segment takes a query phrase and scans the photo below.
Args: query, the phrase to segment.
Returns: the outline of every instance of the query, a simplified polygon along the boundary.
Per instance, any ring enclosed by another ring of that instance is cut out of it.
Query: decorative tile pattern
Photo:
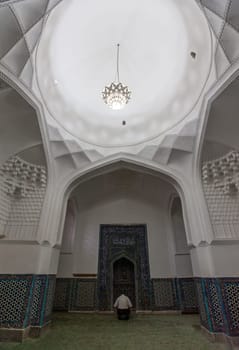
[[[222,293],[225,309],[225,317],[227,320],[227,331],[228,335],[233,336],[239,336],[239,279],[222,279],[221,281],[221,285]]]
[[[82,279],[78,278],[80,279],[73,279],[72,288],[70,307],[70,310],[87,311],[95,310],[96,306],[96,279]]]
[[[209,317],[211,321],[211,325],[213,333],[214,332],[224,332],[225,330],[225,325],[223,312],[221,296],[220,288],[218,284],[218,280],[216,279],[215,279],[208,278],[204,280],[205,287],[205,291],[207,299]]]
[[[136,268],[135,273],[137,282],[136,293],[136,309],[141,310],[151,310],[151,289],[148,251],[147,234],[146,225],[101,225],[100,230],[99,262],[98,265],[98,282],[97,286],[98,306],[99,310],[111,310],[113,302],[112,297],[113,293],[112,292],[113,278],[111,268],[113,262],[122,257],[126,258],[133,262]]]
[[[181,309],[183,312],[192,313],[197,313],[198,311],[198,304],[196,292],[196,287],[195,282],[193,278],[178,278],[177,281],[178,292],[180,300]]]
[[[9,328],[25,328],[28,326],[42,326],[50,320],[54,294],[55,276],[39,275],[0,275],[0,327]]]
[[[17,276],[11,275],[0,275],[0,327],[11,328],[22,328],[27,326],[29,321],[28,312],[29,308],[29,304],[31,292],[33,281],[33,277],[30,275],[21,275]]]
[[[223,333],[229,336],[239,336],[239,278],[201,278],[196,281],[201,320],[202,325],[211,332],[216,333]]]
[[[56,284],[54,300],[54,310],[59,311],[66,311],[69,309],[70,295],[71,287],[71,283],[72,279],[70,278],[57,278],[56,280]]]
[[[155,310],[174,310],[179,308],[178,305],[177,295],[176,291],[175,280],[173,279],[159,278],[161,279],[152,279],[153,300],[152,307]]]

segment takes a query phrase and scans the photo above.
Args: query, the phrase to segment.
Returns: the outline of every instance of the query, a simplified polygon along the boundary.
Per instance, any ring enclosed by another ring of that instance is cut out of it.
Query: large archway
[[[178,276],[173,262],[175,258],[173,248],[175,244],[171,238],[172,234],[172,220],[168,213],[169,204],[176,189],[165,176],[145,168],[140,168],[134,164],[116,163],[107,168],[99,168],[96,173],[90,173],[87,180],[76,183],[70,196],[77,205],[77,226],[71,259],[72,263],[59,269],[57,279],[61,286],[59,290],[59,300],[65,300],[58,308],[73,311],[112,310],[114,295],[112,286],[113,281],[109,274],[113,271],[113,262],[123,257],[135,262],[136,285],[136,310],[181,310],[186,308],[181,305],[181,297],[180,287],[192,295],[191,301],[195,298],[192,275],[187,274]],[[132,230],[134,226],[141,226],[147,227],[148,244],[140,240],[139,246],[144,247],[148,245],[149,269],[147,273],[143,253],[134,248],[137,246],[136,233],[131,237],[125,237],[125,230],[118,231],[119,238],[115,238],[113,233],[108,235],[103,243],[100,240],[101,227],[128,227]],[[150,283],[139,274],[138,266],[148,276]],[[130,252],[130,248],[136,252],[138,262]],[[101,254],[106,257],[101,268]],[[195,299],[191,308],[195,309]],[[180,284],[177,277],[181,278]]]

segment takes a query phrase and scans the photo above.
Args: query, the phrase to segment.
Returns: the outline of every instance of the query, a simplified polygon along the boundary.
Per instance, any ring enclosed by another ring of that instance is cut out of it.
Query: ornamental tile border
[[[31,312],[31,325],[36,326],[41,326],[43,323],[43,315],[42,315],[44,311],[44,302],[45,294],[47,286],[47,276],[45,275],[36,275],[38,276],[34,276],[34,286],[32,299]]]
[[[192,285],[195,281],[191,278],[182,279],[164,278],[155,278],[151,280],[151,289],[152,293],[151,298],[151,307],[149,310],[157,311],[158,310],[181,310],[182,312],[193,313],[198,313],[197,300],[195,300],[196,296],[195,292],[192,293]],[[57,278],[56,281],[55,300],[54,305],[54,311],[97,311],[97,295],[96,291],[97,279],[91,278]],[[185,290],[189,285],[190,287],[186,293]],[[180,292],[180,288],[184,288],[184,290]],[[185,302],[186,297],[188,298],[187,303]],[[161,290],[159,293],[159,286]]]
[[[202,326],[208,330],[210,332],[212,332],[212,329],[211,320],[209,316],[208,308],[207,297],[205,291],[204,279],[198,278],[195,279],[197,295],[198,305],[199,303],[200,318]]]

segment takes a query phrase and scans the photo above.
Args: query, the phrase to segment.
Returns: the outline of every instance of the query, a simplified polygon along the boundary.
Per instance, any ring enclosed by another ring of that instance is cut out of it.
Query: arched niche
[[[33,241],[37,240],[38,230],[42,208],[45,197],[48,178],[48,174],[47,159],[45,149],[45,141],[38,115],[39,111],[37,105],[27,97],[23,97],[20,93],[20,89],[16,90],[0,79],[0,122],[1,126],[0,131],[1,144],[0,155],[0,190],[1,194],[0,198],[0,235],[5,239],[14,240]]]
[[[238,137],[239,121],[238,117],[239,101],[238,97],[239,89],[239,77],[237,76],[211,103],[203,137],[203,143],[201,155],[201,161],[208,161],[216,159],[226,154],[233,149],[239,150],[239,141]]]
[[[1,111],[0,115],[1,131],[1,144],[5,146],[0,149],[0,164],[2,164],[14,155],[18,155],[24,160],[47,167],[47,160],[45,142],[45,136],[42,132],[42,120],[39,116],[40,114],[38,106],[31,100],[31,98],[23,94],[21,96],[19,88],[15,89],[0,79],[0,101]]]
[[[114,302],[117,298],[117,297],[123,294],[127,295],[130,299],[134,308],[135,308],[136,304],[136,300],[135,277],[136,279],[135,272],[135,264],[130,260],[125,257],[122,257],[113,262],[113,300]]]
[[[213,233],[213,240],[224,239],[239,239],[238,229],[239,225],[238,215],[239,205],[239,184],[238,180],[239,170],[239,140],[238,136],[239,124],[238,114],[239,104],[238,93],[239,95],[239,79],[238,75],[215,97],[211,103],[207,119],[204,126],[204,133],[201,140],[201,152],[199,155],[199,167],[200,177],[207,205]]]
[[[119,168],[92,178],[78,185],[72,194],[77,205],[77,214],[79,225],[78,225],[74,243],[74,263],[72,267],[72,273],[85,274],[95,274],[98,261],[99,229],[101,224],[109,224],[120,225],[147,224],[149,239],[149,247],[151,255],[151,261],[152,273],[154,276],[163,275],[172,275],[171,263],[167,254],[168,248],[168,236],[170,233],[170,222],[168,219],[168,202],[172,192],[175,192],[173,186],[162,178],[145,173],[142,173],[134,169]]]
[[[161,280],[164,286],[165,277],[171,286],[175,277],[175,272],[172,267],[175,256],[171,254],[173,247],[169,237],[171,233],[171,220],[168,216],[168,204],[171,196],[175,191],[175,186],[169,181],[168,177],[146,168],[120,162],[103,169],[99,167],[96,172],[91,172],[87,178],[77,183],[70,194],[70,198],[74,198],[77,205],[77,213],[78,223],[75,237],[73,254],[62,254],[57,278],[72,278],[73,275],[79,279],[79,283],[91,283],[91,289],[95,278],[97,306],[100,310],[111,310],[113,304],[112,275],[113,271],[112,260],[123,256],[135,260],[135,271],[138,281],[135,307],[139,310],[148,310],[152,307],[151,303],[150,278]],[[151,265],[146,280],[141,274],[141,262],[137,261],[138,257],[145,262],[142,266]],[[141,243],[140,234],[145,235],[140,231],[142,226],[147,227],[147,244]],[[101,225],[105,226],[105,244],[100,240]],[[122,229],[122,241],[114,236]],[[107,225],[111,226],[111,233],[107,231]],[[99,281],[107,281],[106,286],[102,283]],[[160,309],[165,307],[161,304]],[[131,235],[134,239],[127,237]],[[127,232],[124,230],[127,225]],[[105,289],[105,294],[101,291]],[[131,251],[132,247],[136,248]]]

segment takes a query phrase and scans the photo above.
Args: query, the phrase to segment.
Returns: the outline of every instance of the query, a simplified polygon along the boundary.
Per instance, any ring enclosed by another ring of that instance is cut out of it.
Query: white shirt
[[[132,304],[130,300],[126,295],[123,294],[121,295],[117,298],[115,302],[114,307],[120,309],[127,309],[132,307]]]

